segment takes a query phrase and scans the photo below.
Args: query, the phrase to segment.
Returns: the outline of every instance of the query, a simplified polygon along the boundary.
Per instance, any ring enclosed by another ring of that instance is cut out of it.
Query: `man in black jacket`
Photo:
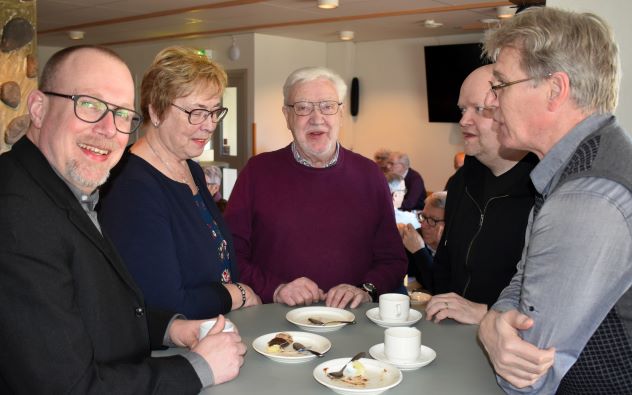
[[[134,86],[130,71],[118,55],[104,48],[84,46],[67,48],[54,55],[45,66],[39,88],[29,94],[28,103],[31,124],[25,136],[0,158],[0,317],[0,337],[3,341],[0,363],[0,393],[103,394],[197,394],[203,386],[222,383],[237,376],[246,349],[237,333],[221,333],[225,319],[221,316],[209,335],[198,341],[199,321],[186,321],[173,314],[146,309],[142,294],[130,276],[108,237],[102,233],[94,209],[98,196],[97,187],[102,184],[123,153],[130,133],[136,130],[142,119],[134,110]],[[191,347],[184,355],[151,359],[150,351],[164,344]]]
[[[460,124],[467,156],[464,165],[451,179],[448,185],[448,197],[445,214],[446,220],[443,236],[434,259],[434,296],[426,307],[427,319],[438,322],[448,317],[463,323],[477,324],[497,298],[514,274],[523,248],[525,228],[534,199],[534,189],[528,174],[537,163],[537,157],[524,151],[507,150],[501,147],[492,126],[493,121],[484,105],[485,96],[489,90],[489,82],[492,78],[492,65],[487,65],[474,70],[462,84],[458,104],[462,113]]]

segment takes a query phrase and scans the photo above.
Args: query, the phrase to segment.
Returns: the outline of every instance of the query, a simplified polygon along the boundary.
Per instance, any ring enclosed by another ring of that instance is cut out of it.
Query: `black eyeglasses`
[[[115,105],[94,97],[86,95],[67,95],[49,91],[45,91],[44,94],[69,99],[74,102],[74,112],[77,118],[88,123],[96,123],[103,119],[109,111],[113,114],[114,124],[118,132],[126,134],[130,134],[136,131],[141,124],[143,119],[141,115],[133,110]]]
[[[531,78],[527,78],[513,81],[509,82],[500,83],[495,85],[492,81],[489,81],[491,88],[491,90],[497,100],[498,96],[498,91],[507,87],[520,83],[536,79],[536,77],[529,77]],[[550,73],[546,75],[542,78],[548,78],[552,76],[552,73]]]
[[[428,225],[432,227],[436,226],[438,222],[446,222],[442,219],[437,219],[429,217],[425,217],[421,211],[417,214],[420,224],[421,224],[426,221]]]
[[[211,116],[211,120],[215,123],[220,122],[227,114],[229,108],[222,107],[215,110],[210,111],[205,109],[199,109],[187,110],[173,103],[170,104],[187,114],[189,123],[193,125],[197,125],[202,123],[207,120],[208,117]]]
[[[286,106],[293,108],[295,114],[301,116],[305,116],[309,115],[313,112],[316,105],[317,105],[322,115],[332,115],[336,114],[339,110],[341,103],[334,101],[323,101],[317,102],[299,101],[291,105],[289,104]]]
[[[498,98],[498,94],[497,91],[505,88],[512,85],[524,82],[529,81],[534,79],[534,77],[529,77],[531,78],[522,79],[514,81],[503,83],[501,83],[494,85],[492,81],[489,81],[491,88],[492,93],[494,94],[495,98]]]

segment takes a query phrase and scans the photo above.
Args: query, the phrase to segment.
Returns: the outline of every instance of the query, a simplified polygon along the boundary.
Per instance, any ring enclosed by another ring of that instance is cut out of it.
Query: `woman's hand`
[[[243,300],[242,297],[242,292],[236,284],[224,284],[231,296],[232,300],[232,306],[231,310],[235,310],[241,308],[239,307],[247,307],[260,304],[262,303],[260,298],[252,289],[252,288],[245,284],[239,282],[239,284],[245,291],[246,295],[246,299],[245,304],[242,305]]]

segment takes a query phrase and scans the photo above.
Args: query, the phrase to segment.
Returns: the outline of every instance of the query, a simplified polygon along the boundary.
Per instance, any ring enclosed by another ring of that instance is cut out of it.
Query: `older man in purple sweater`
[[[338,142],[346,86],[341,77],[324,67],[298,69],[288,77],[284,86],[284,116],[295,140],[285,148],[253,157],[242,171],[232,192],[225,216],[233,233],[241,279],[252,287],[264,302],[275,302],[296,305],[325,301],[326,306],[355,308],[361,303],[375,300],[379,294],[394,291],[401,287],[407,267],[406,257],[395,223],[390,193],[382,172],[373,162],[342,147]]]

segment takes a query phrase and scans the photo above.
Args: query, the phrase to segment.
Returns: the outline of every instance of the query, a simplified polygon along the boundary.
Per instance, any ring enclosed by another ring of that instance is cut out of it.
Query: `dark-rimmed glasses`
[[[88,95],[70,95],[47,91],[42,92],[42,93],[72,100],[74,103],[74,112],[77,118],[88,123],[96,123],[103,119],[109,111],[113,114],[114,124],[118,132],[126,134],[130,134],[136,131],[142,122],[143,118],[140,114],[131,109],[120,107],[116,105]]]
[[[211,111],[204,109],[199,108],[191,110],[187,110],[173,103],[170,104],[182,111],[188,115],[188,122],[193,125],[197,125],[202,123],[207,120],[210,115],[211,119],[214,123],[219,123],[227,114],[229,108],[221,107]]]
[[[326,101],[314,102],[304,101],[300,101],[293,104],[288,104],[287,107],[293,108],[295,114],[301,116],[305,116],[309,115],[313,112],[316,105],[318,105],[319,111],[324,115],[332,115],[336,114],[339,110],[341,103],[334,101]]]
[[[420,224],[424,224],[422,223],[425,222],[430,226],[433,227],[437,225],[437,223],[441,222],[445,222],[445,220],[441,219],[437,219],[430,217],[425,217],[421,211],[417,215]]]
[[[509,82],[501,83],[494,85],[493,81],[489,81],[491,88],[491,90],[497,100],[498,96],[498,92],[497,91],[516,84],[528,81],[535,79],[535,77],[529,77],[531,78],[527,78],[513,81]]]

